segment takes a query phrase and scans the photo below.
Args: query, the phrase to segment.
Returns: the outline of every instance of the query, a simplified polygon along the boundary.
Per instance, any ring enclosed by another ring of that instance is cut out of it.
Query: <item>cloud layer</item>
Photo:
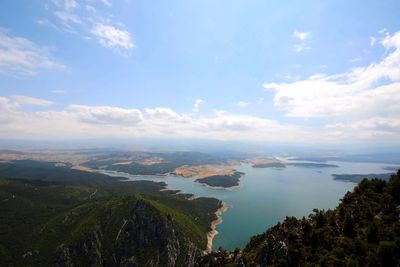
[[[112,2],[108,0],[102,0],[98,2],[101,6],[106,7],[105,9],[98,6],[97,1],[88,1],[80,4],[74,0],[51,0],[49,5],[46,5],[47,9],[52,13],[55,19],[51,17],[47,18],[40,18],[36,20],[36,23],[40,25],[50,27],[61,32],[70,33],[81,37],[87,40],[94,39],[98,41],[103,46],[109,48],[126,51],[135,47],[135,45],[131,34],[121,22],[113,23],[111,18],[112,14],[107,12],[107,8],[112,7]]]
[[[117,29],[116,27],[109,25],[100,24],[96,24],[92,29],[92,33],[99,38],[99,42],[104,46],[109,47],[121,47],[127,49],[133,48],[134,44],[128,31]]]
[[[13,36],[9,35],[6,31],[0,28],[0,73],[14,74],[19,75],[34,75],[41,69],[58,69],[64,67],[52,59],[49,55],[48,49],[40,46],[25,38]]]
[[[293,49],[294,51],[299,53],[300,52],[311,49],[312,48],[308,45],[307,41],[311,36],[311,32],[304,32],[296,30],[295,30],[292,35],[294,40],[295,40],[299,43],[297,43],[293,45]]]
[[[141,110],[133,108],[125,108],[106,106],[68,105],[64,110],[33,111],[25,110],[25,105],[35,105],[42,106],[53,103],[47,100],[18,96],[0,97],[0,122],[2,126],[0,130],[0,138],[33,139],[42,140],[101,138],[141,138],[230,140],[288,142],[293,143],[319,143],[354,142],[354,140],[372,140],[383,137],[388,140],[396,137],[393,133],[399,131],[400,125],[399,120],[376,117],[348,125],[344,123],[333,124],[322,127],[309,127],[286,123],[251,115],[237,114],[219,110],[208,116],[202,116],[196,113],[189,114],[179,113],[169,108],[164,107],[148,108]]]
[[[196,113],[188,114],[178,113],[171,109],[165,107],[147,108],[142,111],[134,108],[129,109],[107,106],[68,105],[65,110],[57,111],[52,110],[46,111],[26,111],[23,106],[33,104],[42,106],[52,102],[40,99],[18,96],[0,97],[0,121],[2,125],[0,132],[0,138],[10,138],[51,139],[63,139],[109,137],[118,138],[172,138],[238,140],[280,140],[284,137],[291,139],[307,138],[306,130],[294,125],[283,124],[276,121],[248,115],[238,115],[223,111],[216,111],[210,116],[200,116]]]
[[[386,55],[381,61],[372,63],[365,67],[358,67],[344,73],[332,75],[319,74],[313,75],[306,79],[288,83],[267,83],[263,85],[266,90],[271,90],[275,93],[274,100],[274,105],[284,111],[287,116],[301,118],[325,118],[336,119],[347,123],[328,125],[328,129],[335,129],[343,135],[345,130],[349,132],[356,132],[362,129],[369,129],[371,134],[399,135],[400,110],[400,31],[392,35],[387,34],[380,39],[380,43],[385,50]]]
[[[392,36],[387,36],[381,40],[381,43],[388,52],[388,55],[381,61],[377,63],[373,63],[366,67],[362,67],[356,68],[348,72],[334,75],[314,75],[305,80],[301,80],[290,83],[268,83],[264,84],[264,88],[275,92],[274,102],[275,106],[282,108],[288,116],[309,118],[314,117],[349,115],[349,114],[369,116],[372,115],[396,115],[400,114],[400,107],[398,104],[400,101],[400,31]]]

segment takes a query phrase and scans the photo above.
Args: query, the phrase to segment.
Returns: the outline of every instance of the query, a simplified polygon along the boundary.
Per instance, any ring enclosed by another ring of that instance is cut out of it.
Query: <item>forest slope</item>
[[[207,234],[210,230],[210,223],[217,218],[214,212],[222,205],[219,200],[211,198],[199,198],[188,200],[187,195],[159,190],[164,188],[166,184],[142,181],[123,181],[103,175],[68,169],[68,167],[57,167],[53,164],[37,162],[17,162],[0,163],[0,266],[122,266],[126,265],[135,266],[193,266],[195,260],[207,247]]]

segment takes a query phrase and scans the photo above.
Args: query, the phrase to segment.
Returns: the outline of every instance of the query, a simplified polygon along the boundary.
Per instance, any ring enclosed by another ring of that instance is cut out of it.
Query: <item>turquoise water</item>
[[[192,183],[196,178],[187,178],[172,176],[161,177],[153,176],[141,176],[123,175],[133,180],[144,180],[165,181],[170,189],[179,190],[199,196],[216,197],[231,206],[222,216],[223,222],[217,226],[218,235],[214,238],[213,245],[214,250],[220,246],[226,249],[233,249],[237,247],[244,247],[251,236],[263,232],[287,216],[306,217],[314,208],[323,209],[334,208],[347,191],[351,191],[355,184],[353,183],[333,180],[331,174],[354,174],[383,173],[388,172],[381,168],[387,164],[373,163],[327,162],[340,166],[336,168],[322,168],[289,166],[283,169],[267,168],[253,168],[248,164],[243,164],[234,168],[245,173],[241,187],[230,191],[223,189],[213,189]]]

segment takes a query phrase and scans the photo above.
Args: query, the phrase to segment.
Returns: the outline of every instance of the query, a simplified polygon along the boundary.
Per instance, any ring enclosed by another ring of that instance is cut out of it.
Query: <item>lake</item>
[[[167,183],[169,189],[180,190],[186,193],[191,193],[197,196],[214,197],[226,202],[230,207],[222,216],[223,222],[217,226],[218,235],[213,240],[213,249],[220,247],[231,250],[237,247],[243,248],[252,236],[263,232],[268,228],[283,220],[286,216],[307,217],[314,208],[323,209],[334,208],[347,191],[351,191],[355,185],[355,183],[333,180],[332,174],[353,174],[388,173],[381,167],[389,165],[382,163],[369,163],[335,162],[331,161],[326,163],[339,165],[339,167],[327,167],[323,168],[296,166],[288,166],[282,169],[272,168],[254,168],[249,164],[243,164],[234,168],[244,173],[241,187],[231,191],[223,189],[212,189],[192,182],[197,178],[186,178],[169,175],[165,177],[149,176],[117,175],[127,177],[133,180],[143,180],[162,181]],[[115,175],[104,171],[104,173],[115,176]]]

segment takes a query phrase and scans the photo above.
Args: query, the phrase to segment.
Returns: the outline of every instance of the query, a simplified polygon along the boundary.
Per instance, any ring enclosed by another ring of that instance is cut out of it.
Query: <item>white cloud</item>
[[[86,0],[82,5],[82,9],[76,0],[51,0],[52,5],[46,5],[46,10],[53,13],[56,18],[53,22],[48,19],[40,19],[36,20],[37,24],[53,28],[59,31],[76,35],[85,40],[89,40],[96,39],[103,47],[112,48],[118,52],[124,52],[135,47],[131,34],[122,22],[112,22],[113,15],[99,5],[112,6],[112,0]],[[91,36],[87,36],[89,32]]]
[[[196,99],[196,100],[193,106],[192,111],[195,112],[199,112],[200,105],[201,105],[205,102],[201,99]]]
[[[387,32],[389,31],[385,28],[383,28],[379,30],[378,33],[382,35],[389,33]]]
[[[37,112],[20,110],[18,105],[13,102],[12,98],[0,97],[0,120],[3,124],[0,133],[0,138],[4,138],[57,139],[94,138],[99,137],[122,138],[134,138],[138,137],[151,138],[175,138],[237,140],[245,139],[250,140],[278,140],[282,138],[293,138],[294,133],[298,139],[307,136],[301,128],[297,126],[281,124],[275,121],[247,115],[237,115],[222,111],[216,111],[214,115],[209,117],[193,117],[187,114],[180,114],[169,108],[161,108],[145,109],[144,115],[139,109],[128,109],[105,106],[70,105],[63,111],[45,111]]]
[[[361,60],[361,57],[356,57],[351,59],[350,58],[349,62],[353,63],[357,62]]]
[[[302,52],[310,49],[312,48],[305,43],[301,43],[299,44],[294,44],[293,47],[294,51],[297,52]]]
[[[387,142],[393,144],[399,144],[400,118],[391,118],[375,116],[367,119],[357,120],[345,123],[339,123],[327,125],[324,127],[328,130],[327,134],[332,136],[336,136],[339,140],[348,139],[346,140],[363,141],[372,140],[382,142]]]
[[[128,124],[133,125],[138,123],[142,121],[143,117],[142,113],[137,109],[126,109],[114,107],[106,106],[97,106],[75,105],[69,105],[68,109],[74,112],[77,116],[80,121],[88,123],[103,124],[121,124],[123,125]]]
[[[57,9],[53,12],[56,17],[60,20],[62,24],[60,28],[62,31],[75,34],[78,34],[78,29],[76,26],[80,27],[84,27],[84,22],[83,24],[84,16],[81,20],[81,18],[76,11],[80,5],[74,0],[51,0]],[[40,24],[49,26],[51,22],[46,22],[46,24]],[[54,27],[58,28],[57,26]]]
[[[188,114],[180,114],[169,108],[158,108],[146,109],[143,113],[137,109],[129,109],[107,106],[70,105],[66,109],[59,111],[24,111],[16,104],[12,98],[0,97],[0,121],[3,125],[0,129],[0,138],[35,139],[53,140],[58,139],[95,138],[161,138],[231,140],[266,141],[292,142],[303,143],[322,143],[353,142],[359,140],[385,141],[398,142],[399,120],[390,120],[384,117],[375,117],[371,120],[337,124],[324,127],[308,127],[283,123],[277,121],[255,116],[234,114],[224,111],[216,111],[212,116],[192,116]]]
[[[167,124],[173,121],[183,123],[188,123],[192,121],[190,116],[182,114],[179,114],[172,110],[173,109],[162,107],[158,107],[153,109],[149,108],[146,108],[145,111],[146,114],[149,118],[154,119],[160,121],[166,122]]]
[[[311,34],[311,32],[303,32],[295,30],[293,33],[293,38],[298,39],[296,40],[304,41],[310,38]]]
[[[370,45],[371,47],[374,46],[377,40],[377,38],[375,37],[370,37]]]
[[[249,104],[248,102],[243,101],[239,101],[239,103],[238,101],[236,105],[241,108],[247,107]]]
[[[54,29],[58,31],[61,31],[56,25],[47,19],[41,18],[37,19],[36,18],[35,23],[37,23],[39,25],[46,26]]]
[[[96,12],[97,12],[96,8],[94,6],[90,5],[86,5],[85,7],[87,11],[95,13]]]
[[[61,11],[56,11],[55,14],[57,17],[65,23],[67,24],[69,23],[82,24],[82,22],[80,18],[76,15],[72,13]]]
[[[263,128],[266,126],[274,123],[273,121],[260,118],[249,115],[236,115],[225,112],[217,111],[215,117],[202,119],[203,121],[210,129],[217,130],[227,130],[240,131],[253,130]]]
[[[44,106],[48,106],[53,104],[53,102],[45,99],[38,98],[20,95],[14,95],[10,97],[15,104],[20,105],[29,105]]]
[[[66,10],[71,10],[75,9],[79,7],[79,4],[74,0],[52,0],[53,4],[60,8],[62,8]]]
[[[400,132],[400,118],[375,117],[374,117],[354,122],[351,125],[352,128],[357,129],[366,129],[371,130],[388,131],[398,133]]]
[[[120,47],[126,49],[130,49],[135,47],[133,41],[129,32],[124,30],[119,29],[111,25],[107,25],[98,23],[100,24],[95,24],[91,31],[94,35],[98,37],[99,43],[106,47]]]
[[[112,6],[111,0],[101,0],[102,3],[108,6]]]
[[[384,131],[388,133],[391,132],[398,134],[400,130],[400,118],[391,118],[375,116],[370,118],[360,120],[356,120],[351,122],[343,123],[329,124],[324,127],[328,129],[347,130],[353,132],[358,130],[379,131]]]
[[[297,43],[292,46],[293,50],[298,53],[301,52],[311,49],[311,48],[307,43],[306,41],[310,38],[311,34],[311,32],[303,32],[295,30],[292,35],[295,40],[300,41],[300,43]]]
[[[10,36],[5,32],[0,30],[0,73],[31,75],[36,74],[39,69],[59,69],[63,67],[62,65],[52,60],[48,54],[48,49],[40,47],[29,40],[21,37],[16,37]]]
[[[151,116],[150,117],[167,119],[172,118],[176,118],[180,116],[170,108],[159,107],[157,108],[152,109],[150,108],[146,108],[145,110],[147,115]]]
[[[9,112],[15,109],[18,105],[14,102],[12,101],[8,98],[4,97],[0,97],[0,111],[7,111]]]
[[[392,36],[388,35],[380,42],[388,51],[387,56],[381,61],[377,63],[371,63],[369,66],[356,68],[348,72],[334,75],[314,75],[304,80],[297,81],[290,83],[268,83],[264,84],[264,88],[275,91],[274,104],[284,110],[288,116],[299,117],[347,116],[350,114],[354,116],[389,115],[394,116],[400,114],[400,73],[400,31]]]
[[[28,120],[21,123],[20,120],[25,118],[30,117],[31,114],[23,112],[19,110],[22,106],[28,105],[32,105],[45,107],[54,104],[51,101],[43,99],[26,96],[18,95],[14,95],[9,97],[0,97],[0,122],[5,129],[0,129],[0,136],[2,131],[7,133],[6,129],[8,124],[12,123],[16,123],[15,125],[20,129],[27,127],[32,127],[33,121]],[[8,128],[9,134],[8,138],[13,138],[16,132]],[[24,137],[29,139],[29,136]]]
[[[64,0],[64,5],[66,9],[74,9],[78,7],[79,6],[77,2],[74,0]]]
[[[65,92],[65,90],[61,89],[54,89],[49,91],[52,93],[57,94],[64,94]]]

